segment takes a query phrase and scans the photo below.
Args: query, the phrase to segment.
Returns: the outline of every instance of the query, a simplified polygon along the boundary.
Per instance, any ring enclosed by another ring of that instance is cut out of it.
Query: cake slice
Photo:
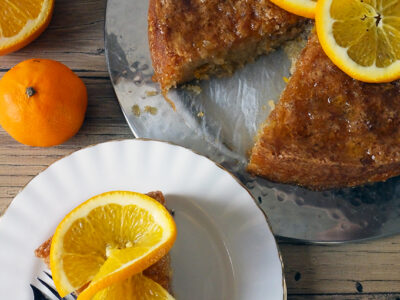
[[[320,45],[316,33],[312,33],[307,45],[298,59],[295,70],[275,109],[268,118],[265,124],[259,132],[251,154],[248,171],[273,181],[296,184],[318,190],[339,187],[354,186],[370,182],[381,181],[400,174],[400,82],[373,84],[364,83],[353,79],[337,68],[325,54]]]
[[[170,265],[170,258],[169,253],[144,271],[143,270],[143,274],[159,284],[166,290],[171,294],[172,294],[171,286],[172,272]],[[47,240],[35,250],[36,257],[41,258],[46,264],[49,268],[50,250],[52,237]],[[147,195],[156,200],[165,206],[165,199],[163,194],[159,190],[154,192],[149,192]],[[75,292],[77,294],[87,287],[85,286],[79,290]]]
[[[148,16],[148,31],[149,43],[153,67],[155,72],[154,79],[159,82],[164,94],[173,86],[194,79],[206,79],[211,75],[222,76],[231,74],[236,69],[260,55],[268,52],[277,47],[285,41],[296,37],[301,31],[306,19],[294,15],[276,6],[267,0],[150,0]]]

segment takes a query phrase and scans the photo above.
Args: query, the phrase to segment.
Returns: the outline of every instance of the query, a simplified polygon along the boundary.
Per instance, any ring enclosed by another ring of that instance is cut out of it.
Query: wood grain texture
[[[288,296],[288,300],[335,300],[339,299],[352,300],[367,300],[365,299],[372,300],[400,300],[400,294],[377,293],[372,294],[368,294],[364,293],[365,294],[334,294],[330,295],[326,294],[314,295],[297,295],[293,294]]]
[[[284,242],[280,242],[280,246],[285,264],[286,278],[288,286],[288,292],[292,294],[333,294],[339,291],[344,294],[361,293],[400,293],[400,271],[399,267],[400,255],[400,238],[397,236],[374,241],[341,245],[326,246],[318,245],[296,245]]]
[[[22,145],[13,140],[4,130],[0,129],[0,215],[4,213],[8,205],[22,187],[26,185],[32,178],[45,169],[52,163],[68,154],[87,146],[106,141],[133,137],[123,117],[109,80],[105,62],[103,34],[106,0],[57,0],[54,15],[50,26],[40,38],[21,51],[0,58],[0,76],[13,66],[23,60],[34,57],[51,58],[62,62],[74,70],[84,81],[88,88],[89,104],[85,122],[77,135],[63,145],[49,148],[34,148]],[[400,235],[380,240],[353,244],[332,246],[298,245],[283,240],[279,242],[284,262],[289,298],[297,300],[310,299],[332,300],[337,299],[383,299],[400,300]]]
[[[54,14],[49,27],[37,40],[23,49],[15,53],[0,58],[0,70],[7,70],[21,61],[33,57],[54,59],[62,62],[78,73],[79,75],[108,77],[104,55],[104,36],[103,29],[106,4],[106,0],[86,0],[82,1],[76,0],[56,0]]]

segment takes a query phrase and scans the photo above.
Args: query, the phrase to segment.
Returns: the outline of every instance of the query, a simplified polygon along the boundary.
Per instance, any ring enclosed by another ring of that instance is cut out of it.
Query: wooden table
[[[107,72],[104,54],[103,32],[106,0],[57,0],[54,16],[50,26],[40,38],[23,50],[0,58],[0,76],[20,61],[35,57],[55,59],[62,62],[74,70],[84,81],[88,87],[89,105],[85,122],[79,133],[65,144],[50,148],[34,148],[22,145],[13,140],[5,131],[0,128],[0,215],[4,213],[8,205],[19,190],[41,171],[55,161],[70,153],[86,146],[115,139],[131,138],[133,137],[125,121],[112,88]],[[400,300],[400,235],[375,241],[335,246],[300,245],[284,241],[279,241],[280,247],[285,265],[285,271],[289,295],[289,299],[393,299]]]

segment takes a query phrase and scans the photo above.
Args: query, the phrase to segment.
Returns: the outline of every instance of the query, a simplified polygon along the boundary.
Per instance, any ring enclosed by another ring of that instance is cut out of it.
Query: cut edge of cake
[[[387,137],[376,137],[370,148],[376,150],[369,150],[367,141],[357,144],[362,137],[352,144],[352,140],[341,137],[339,142],[345,144],[342,151],[354,150],[354,160],[351,155],[346,160],[332,159],[332,156],[342,157],[336,153],[323,152],[327,149],[340,149],[319,145],[315,147],[322,152],[314,152],[316,154],[313,158],[314,145],[307,148],[311,154],[307,156],[301,144],[296,152],[296,146],[291,148],[284,145],[296,140],[289,137],[297,134],[295,130],[290,133],[290,128],[294,123],[281,124],[290,118],[289,109],[302,109],[297,100],[288,99],[287,93],[290,88],[292,92],[301,90],[302,86],[298,83],[302,80],[311,80],[309,94],[310,99],[318,101],[319,93],[312,90],[325,88],[317,85],[318,81],[312,83],[312,80],[327,77],[327,85],[337,86],[339,96],[337,100],[343,108],[338,108],[345,110],[344,106],[353,104],[347,102],[341,95],[345,95],[355,91],[346,90],[347,86],[359,88],[364,94],[360,94],[364,101],[369,101],[365,92],[371,90],[376,98],[389,98],[388,95],[394,95],[400,102],[400,83],[396,82],[380,84],[368,84],[359,82],[351,78],[338,69],[326,56],[319,44],[316,32],[312,31],[307,44],[298,58],[294,72],[274,109],[259,130],[255,138],[255,143],[251,151],[250,158],[247,169],[251,174],[263,177],[274,182],[299,185],[314,190],[322,190],[345,187],[349,187],[386,180],[389,178],[400,174],[400,155],[387,151],[380,156],[377,149],[385,149],[385,142]],[[317,53],[319,61],[315,64],[323,63],[325,74],[322,70],[317,70],[314,75],[301,74],[304,64],[311,62],[305,60],[313,54]],[[334,80],[333,72],[339,74],[343,82],[329,82],[329,75]],[[355,107],[353,110],[365,116],[364,108]],[[278,135],[284,126],[288,127],[287,134],[283,136]],[[331,122],[332,127],[337,125],[334,119],[327,119],[326,122]],[[332,134],[342,134],[339,129],[337,132],[332,129]],[[336,95],[332,93],[331,102],[335,99]],[[360,101],[354,106],[361,106]],[[319,100],[328,101],[328,98]],[[360,123],[365,121],[360,118]],[[396,122],[399,122],[399,115]],[[313,132],[307,134],[314,135]]]
[[[149,45],[154,71],[153,80],[159,82],[164,97],[170,88],[173,88],[180,84],[196,79],[202,80],[211,78],[209,76],[222,77],[232,75],[234,71],[253,61],[261,55],[266,54],[274,50],[287,41],[296,38],[304,29],[304,25],[309,22],[305,19],[292,15],[269,2],[268,5],[273,5],[274,9],[269,17],[272,20],[281,16],[274,16],[277,10],[281,14],[289,17],[298,21],[286,22],[289,24],[276,25],[274,31],[263,33],[263,35],[250,35],[246,38],[233,41],[232,46],[222,50],[209,53],[202,57],[186,57],[177,53],[181,49],[171,49],[168,39],[170,36],[164,31],[175,30],[174,28],[165,28],[167,26],[161,22],[157,6],[162,2],[167,2],[169,1],[150,0],[148,15],[148,29]],[[199,52],[204,50],[206,46],[201,44]],[[190,43],[190,39],[186,42]]]

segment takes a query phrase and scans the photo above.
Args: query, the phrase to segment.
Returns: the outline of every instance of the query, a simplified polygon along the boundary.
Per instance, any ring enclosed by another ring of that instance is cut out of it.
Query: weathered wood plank
[[[8,69],[23,60],[34,57],[54,59],[62,62],[74,70],[83,70],[77,74],[84,73],[99,76],[108,76],[104,56],[104,23],[106,0],[57,0],[52,20],[46,31],[35,41],[23,49],[15,53],[0,57],[0,70]]]
[[[6,198],[6,199],[13,198],[14,198],[16,194],[20,191],[20,186],[16,187],[10,187],[0,188],[0,199],[1,199]],[[9,203],[4,201],[4,205],[5,205]],[[0,204],[2,201],[0,200]]]
[[[340,291],[344,293],[356,293],[360,291],[367,293],[377,292],[384,293],[400,293],[400,235],[379,240],[342,245],[327,246],[313,245],[298,245],[281,242],[280,245],[284,262],[289,293],[299,294],[328,293],[334,293]]]
[[[377,293],[373,293],[375,294],[340,294],[326,295],[328,294],[322,295],[293,295],[293,294],[288,296],[288,300],[334,300],[338,299],[355,300],[367,300],[365,299],[372,300],[400,300],[400,294]]]

